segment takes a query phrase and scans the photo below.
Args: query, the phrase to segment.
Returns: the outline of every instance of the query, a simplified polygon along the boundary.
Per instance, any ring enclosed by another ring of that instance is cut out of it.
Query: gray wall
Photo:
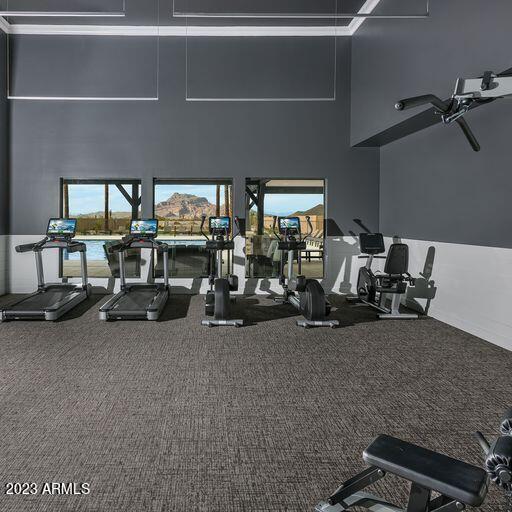
[[[17,235],[42,233],[46,226],[46,219],[59,212],[59,177],[140,177],[143,181],[143,214],[152,214],[152,177],[234,177],[237,214],[243,215],[244,177],[326,177],[328,184],[328,214],[344,232],[360,230],[352,221],[358,217],[374,230],[378,228],[379,153],[374,149],[355,149],[350,147],[350,74],[351,42],[350,38],[339,38],[337,56],[338,73],[336,102],[267,102],[259,103],[231,102],[197,103],[185,102],[185,38],[161,38],[160,102],[60,102],[12,101],[11,232]],[[45,74],[31,74],[24,57],[30,44],[37,51],[38,38],[28,38],[14,52],[13,79],[17,87],[29,80],[32,94],[36,92],[38,83],[46,87]],[[62,55],[61,65],[65,68],[73,56],[72,47],[79,48],[89,44],[86,37],[44,36],[45,49],[51,48],[53,62],[59,63],[58,55]],[[302,50],[294,54],[297,67],[303,64],[308,40],[296,39]],[[94,50],[89,50],[87,73],[94,69]],[[233,39],[231,49],[242,47],[244,41]],[[101,73],[116,73],[116,69],[101,67]],[[265,39],[264,50],[271,51],[271,41]],[[241,75],[237,78],[246,84],[251,76]],[[318,52],[318,41],[311,48]],[[80,85],[75,76],[70,82]],[[313,76],[305,76],[304,80],[314,80]],[[250,50],[257,53],[257,45]],[[91,78],[84,74],[84,82]],[[275,45],[283,44],[276,38]],[[207,47],[208,39],[201,42]]]
[[[473,152],[456,126],[435,126],[382,148],[381,156],[380,213],[381,229],[388,235],[398,234],[407,238],[511,248],[512,242],[510,192],[512,188],[512,173],[510,167],[510,135],[512,128],[512,101],[502,100],[470,113],[467,118],[482,146],[480,154]],[[511,2],[472,0],[431,0],[431,18],[427,20],[367,20],[353,39],[352,94],[352,142],[357,143],[420,111],[397,112],[393,108],[398,98],[433,92],[444,99],[450,96],[457,77],[478,77],[486,70],[502,71],[512,66],[512,33],[510,29],[512,6]]]
[[[7,67],[6,60],[6,51],[7,37],[4,33],[0,31],[0,90],[3,92],[0,95],[0,235],[8,234],[9,193],[9,164],[8,153],[9,131],[9,116],[8,112],[9,106],[6,96],[7,87],[6,80],[6,71]]]

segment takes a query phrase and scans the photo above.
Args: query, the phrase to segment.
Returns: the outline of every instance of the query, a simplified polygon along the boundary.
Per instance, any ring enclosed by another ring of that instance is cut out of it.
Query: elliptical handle
[[[232,236],[232,240],[237,236],[241,235],[240,234],[240,229],[239,218],[238,216],[234,216],[234,223],[237,230],[237,233]]]
[[[311,236],[313,232],[313,226],[311,222],[310,216],[306,216],[306,220],[308,225],[308,232],[303,238],[303,240],[305,240]]]
[[[206,221],[206,215],[204,214],[202,214],[201,219],[200,231],[203,236],[208,240],[209,240],[209,238],[206,233],[205,233],[203,228]]]
[[[275,236],[278,240],[281,240],[281,236],[277,233],[276,229],[276,225],[278,220],[278,217],[277,216],[273,216],[273,222],[272,229]]]

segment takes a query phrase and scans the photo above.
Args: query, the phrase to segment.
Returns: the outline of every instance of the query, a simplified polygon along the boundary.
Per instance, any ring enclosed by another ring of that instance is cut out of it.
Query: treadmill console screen
[[[74,238],[76,231],[77,219],[59,219],[53,218],[49,220],[47,231],[47,236],[64,236]]]
[[[285,234],[292,235],[300,234],[300,230],[301,226],[300,219],[299,217],[281,217],[278,219],[279,225],[279,230],[281,234]]]
[[[231,220],[229,216],[223,216],[219,217],[209,217],[209,229],[212,234],[221,232],[222,233],[230,233],[231,227]]]
[[[148,237],[156,237],[158,233],[158,219],[147,219],[145,220],[132,220],[130,227],[130,234]]]

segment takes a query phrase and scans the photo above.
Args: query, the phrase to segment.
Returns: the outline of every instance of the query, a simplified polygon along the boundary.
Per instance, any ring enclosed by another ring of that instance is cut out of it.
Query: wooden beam
[[[265,184],[261,183],[258,187],[257,200],[257,235],[264,235],[264,212],[265,188]]]
[[[250,197],[254,204],[256,204],[258,203],[258,199],[256,195],[250,190],[250,189],[248,185],[246,188],[246,194]]]
[[[106,182],[104,188],[104,230],[107,234],[109,230],[109,186]]]
[[[224,196],[225,208],[224,208],[226,217],[227,216],[230,216],[230,204],[229,191],[229,187],[230,186],[226,185],[224,187]]]
[[[290,194],[324,194],[324,187],[278,187],[267,187],[265,193],[268,194],[285,194],[283,195]]]
[[[131,196],[132,202],[131,201],[132,211],[132,219],[138,219],[139,215],[139,207],[140,203],[139,190],[139,185],[137,184],[132,184],[132,192]]]
[[[134,200],[132,196],[127,192],[121,184],[115,184],[116,188],[117,188],[132,207],[133,207],[134,204]],[[132,185],[132,187],[134,186],[136,185]]]
[[[64,218],[69,218],[69,187],[67,183],[63,183],[63,214]]]

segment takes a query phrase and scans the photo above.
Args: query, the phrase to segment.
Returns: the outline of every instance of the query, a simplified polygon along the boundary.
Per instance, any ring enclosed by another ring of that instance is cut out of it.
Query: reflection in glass
[[[295,216],[300,218],[302,234],[310,233],[306,218],[309,215],[313,228],[307,240],[307,248],[302,253],[302,272],[306,277],[315,278],[322,278],[324,273],[324,223],[325,215],[324,180],[289,180],[261,178],[248,178],[246,184],[246,277],[266,278],[277,277],[279,268],[280,252],[278,248],[278,241],[273,232],[273,217],[278,216],[282,217]]]
[[[118,255],[109,253],[108,247],[124,236],[128,234],[131,220],[140,218],[140,181],[97,180],[93,181],[83,180],[62,180],[62,217],[67,218],[77,218],[76,238],[84,241],[87,247],[87,261],[89,277],[119,277]],[[80,262],[78,253],[69,254],[64,251],[62,263],[62,277],[76,277],[80,275]],[[140,276],[141,255],[139,250],[129,250],[126,255],[126,263],[127,277],[135,278]]]
[[[206,240],[201,233],[201,224],[202,214],[207,217],[224,215],[232,218],[232,182],[228,180],[191,181],[187,182],[182,181],[156,180],[154,190],[154,216],[159,222],[159,240],[164,241],[170,245],[169,256],[169,268],[171,277],[180,278],[192,278],[207,277],[209,273],[209,259],[205,244]],[[163,269],[162,255],[159,255],[154,272],[155,277],[162,277]],[[223,261],[226,273],[230,273],[232,266],[231,256],[227,252]],[[208,231],[208,221],[204,226],[204,230]]]

